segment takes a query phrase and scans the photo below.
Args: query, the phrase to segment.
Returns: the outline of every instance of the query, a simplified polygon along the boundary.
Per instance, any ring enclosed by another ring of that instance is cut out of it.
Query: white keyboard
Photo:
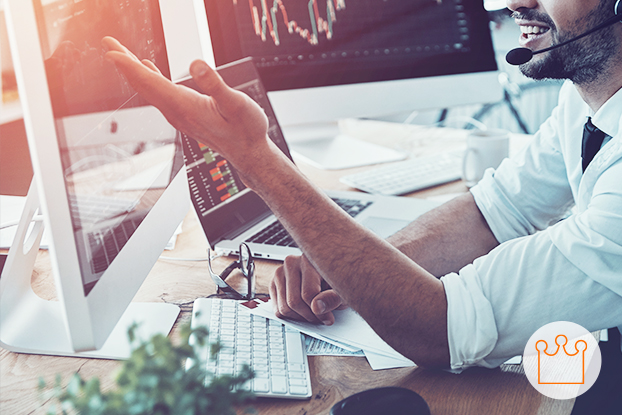
[[[413,158],[408,160],[391,164],[377,168],[341,177],[340,182],[369,193],[391,196],[404,194],[429,187],[457,180],[461,177],[462,170],[462,153],[447,152]]]
[[[244,389],[252,391],[258,396],[303,399],[309,398],[312,394],[309,370],[303,336],[300,332],[286,327],[277,321],[253,315],[239,301],[229,300],[200,298],[194,301],[191,328],[206,326],[210,334],[206,346],[199,357],[201,361],[207,362],[207,370],[215,375],[235,375],[246,364],[252,368],[256,377],[243,385]],[[208,359],[210,344],[220,341],[222,347],[215,359]]]

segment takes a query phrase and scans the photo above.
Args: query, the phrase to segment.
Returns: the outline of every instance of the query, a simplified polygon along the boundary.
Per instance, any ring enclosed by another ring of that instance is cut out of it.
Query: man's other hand
[[[299,320],[304,320],[314,323],[322,323],[326,325],[331,325],[336,321],[332,311],[346,307],[341,298],[333,289],[322,289],[326,284],[305,256],[288,256],[280,267],[276,271],[270,286],[270,295],[273,302],[275,314],[280,318],[287,318]]]

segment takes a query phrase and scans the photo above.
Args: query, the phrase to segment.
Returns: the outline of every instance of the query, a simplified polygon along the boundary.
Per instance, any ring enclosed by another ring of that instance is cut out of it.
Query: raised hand
[[[159,109],[171,124],[176,128],[220,153],[237,167],[243,170],[245,160],[249,160],[249,154],[257,154],[263,148],[269,147],[267,136],[268,120],[261,107],[245,94],[228,87],[219,75],[203,61],[197,60],[191,64],[190,73],[203,94],[186,87],[175,84],[163,76],[150,60],[140,60],[122,44],[112,37],[105,37],[101,43],[107,51],[105,57],[116,65],[136,91],[150,103]]]

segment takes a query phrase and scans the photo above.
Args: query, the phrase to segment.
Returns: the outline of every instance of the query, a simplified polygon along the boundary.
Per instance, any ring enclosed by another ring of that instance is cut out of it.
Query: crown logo
[[[546,340],[537,340],[535,347],[538,353],[538,384],[585,384],[585,352],[587,349],[587,342],[583,340],[577,340],[574,345],[575,352],[571,353],[566,349],[568,340],[565,335],[561,334],[555,337],[555,342],[558,348],[552,353],[547,352],[548,346]]]

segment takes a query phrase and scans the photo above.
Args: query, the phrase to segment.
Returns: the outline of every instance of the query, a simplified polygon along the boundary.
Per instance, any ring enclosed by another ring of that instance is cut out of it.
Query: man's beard
[[[547,79],[569,79],[578,85],[590,83],[598,79],[600,75],[604,74],[608,67],[612,58],[617,52],[618,45],[613,26],[610,26],[569,44],[550,51],[539,60],[520,65],[521,72],[526,76],[536,80]],[[601,0],[599,6],[584,17],[576,21],[572,26],[584,28],[580,31],[559,33],[549,17],[538,13],[530,18],[541,21],[549,25],[553,41],[553,45],[558,44],[573,38],[596,26],[611,16],[613,7],[611,0]],[[529,10],[524,16],[530,15]]]

